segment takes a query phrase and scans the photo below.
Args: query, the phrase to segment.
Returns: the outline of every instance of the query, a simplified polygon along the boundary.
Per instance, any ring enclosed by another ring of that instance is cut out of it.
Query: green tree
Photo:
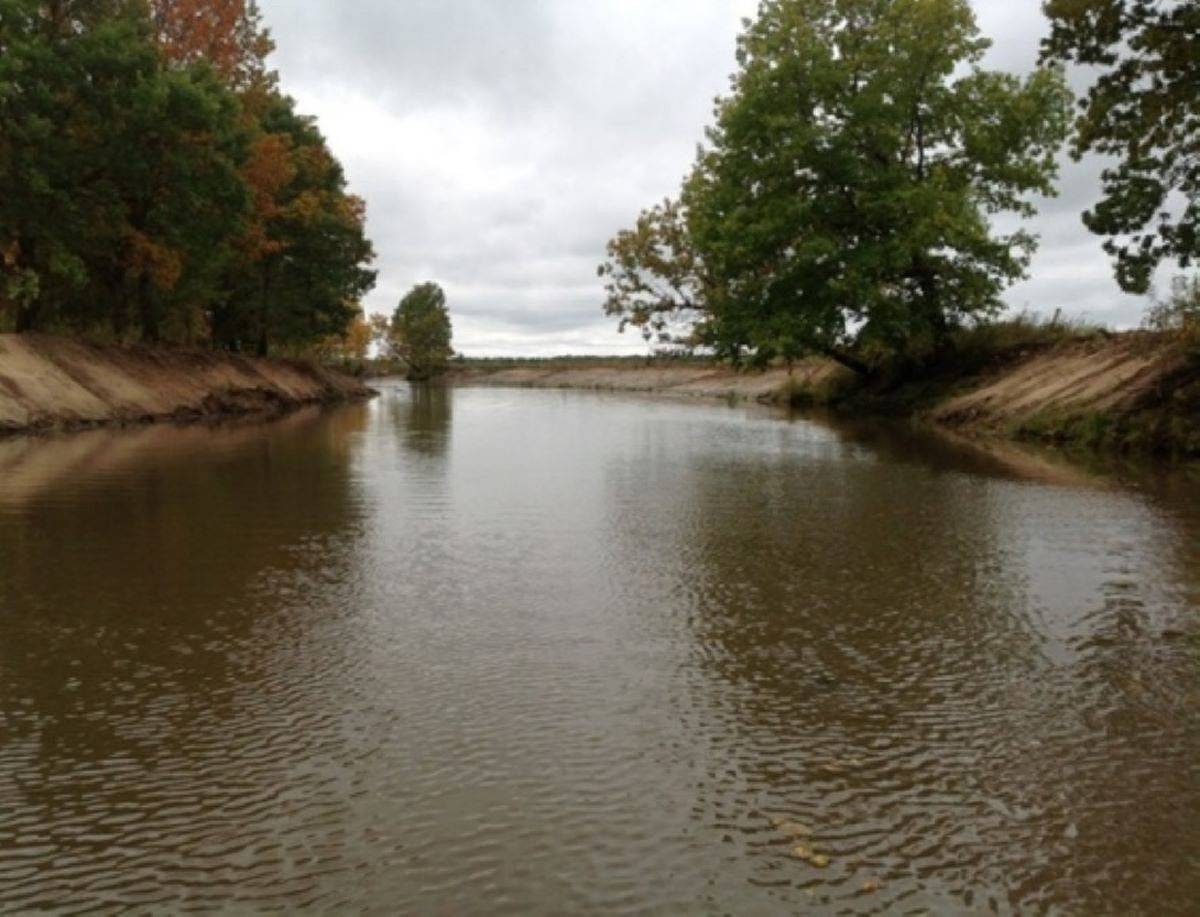
[[[265,61],[272,45],[253,0],[0,0],[0,327],[138,336],[144,340],[209,340],[221,346],[298,349],[344,330],[374,279],[363,202],[347,192],[344,174],[312,120],[297,115],[292,100],[280,94]]]
[[[1109,237],[1104,248],[1115,257],[1117,282],[1128,292],[1147,292],[1156,266],[1165,259],[1173,259],[1186,268],[1200,256],[1200,5],[1193,0],[1048,0],[1043,7],[1053,27],[1042,48],[1045,58],[1097,67],[1100,73],[1084,99],[1073,142],[1075,156],[1094,151],[1117,160],[1102,173],[1103,200],[1083,216],[1085,224],[1097,234]]]
[[[238,101],[205,65],[184,70],[156,72],[155,78],[138,86],[113,138],[111,174],[124,208],[121,245],[116,251],[126,273],[124,288],[144,341],[194,339],[207,331],[207,313],[220,296],[218,285],[223,270],[232,255],[232,244],[249,212],[249,197],[238,168],[246,153],[248,138],[240,120]],[[124,325],[118,312],[114,317],[119,328]]]
[[[0,124],[0,239],[5,240],[10,308],[15,308],[15,329],[89,330],[103,326],[122,333],[135,322],[144,340],[158,340],[166,327],[177,337],[191,337],[201,329],[203,303],[212,296],[212,281],[249,201],[237,170],[246,147],[237,101],[204,64],[168,71],[162,67],[143,3],[93,0],[53,3],[4,0],[0,12]]]
[[[395,354],[404,360],[408,367],[408,379],[425,380],[443,372],[453,352],[451,346],[451,323],[443,290],[435,283],[425,283],[416,286],[401,299],[392,319],[392,340]]]
[[[1035,240],[1025,231],[997,232],[988,218],[1003,211],[1032,214],[1031,194],[1052,195],[1056,152],[1065,137],[1071,99],[1059,69],[1042,68],[1023,80],[979,67],[985,48],[967,0],[766,0],[738,43],[738,69],[730,96],[718,102],[715,120],[670,221],[650,219],[648,252],[671,251],[668,273],[653,257],[614,258],[601,270],[619,282],[610,288],[609,312],[643,326],[684,300],[704,313],[698,327],[704,342],[733,357],[750,352],[757,360],[822,352],[863,373],[869,368],[855,351],[918,351],[940,346],[954,325],[1001,309],[1000,292],[1024,273]],[[689,278],[682,296],[655,301],[633,277],[676,289],[676,271]],[[617,237],[617,252],[632,247],[633,236]]]
[[[7,312],[16,331],[33,330],[70,317],[64,313],[64,301],[87,284],[89,276],[84,255],[107,236],[107,229],[120,215],[120,203],[106,183],[105,142],[110,130],[104,116],[128,102],[130,88],[154,72],[155,56],[127,3],[63,2],[50,5],[32,0],[0,0],[0,251],[4,273],[0,274],[0,310]]]

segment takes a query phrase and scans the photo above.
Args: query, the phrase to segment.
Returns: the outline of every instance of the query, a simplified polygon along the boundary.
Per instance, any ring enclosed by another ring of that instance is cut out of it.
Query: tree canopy
[[[84,332],[126,339],[205,342],[236,349],[300,348],[347,329],[374,280],[363,202],[347,192],[344,174],[312,120],[298,114],[265,62],[273,45],[253,0],[0,0],[0,329]]]
[[[428,379],[444,371],[453,352],[451,345],[452,330],[444,292],[438,284],[430,282],[416,285],[400,301],[392,319],[391,334],[392,345],[396,355],[402,358],[408,366],[408,378],[415,380]]]
[[[1067,130],[1071,98],[1059,69],[1042,67],[1024,79],[980,67],[986,47],[967,0],[765,0],[739,40],[737,73],[678,198],[644,212],[634,228],[614,237],[602,271],[609,292],[606,311],[650,334],[680,339],[671,329],[682,319],[685,342],[705,344],[730,357],[789,358],[818,351],[865,372],[861,352],[937,346],[955,324],[999,311],[1001,290],[1023,275],[1036,240],[1024,231],[999,232],[990,219],[999,213],[1033,214],[1032,197],[1054,193],[1055,157]]]
[[[1093,151],[1116,159],[1102,174],[1103,199],[1083,217],[1091,231],[1109,237],[1104,247],[1115,257],[1117,282],[1128,292],[1147,292],[1157,264],[1172,259],[1185,268],[1200,258],[1200,5],[1192,0],[1049,0],[1043,5],[1052,27],[1042,49],[1046,58],[1087,65],[1100,71],[1084,100],[1073,145],[1076,156]]]

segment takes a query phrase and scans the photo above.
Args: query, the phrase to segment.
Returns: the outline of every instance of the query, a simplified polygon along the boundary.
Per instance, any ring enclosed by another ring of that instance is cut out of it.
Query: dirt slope
[[[817,384],[834,371],[833,364],[813,361],[796,366],[790,381],[786,369],[774,368],[761,372],[740,372],[726,366],[679,364],[543,368],[526,367],[491,371],[468,370],[452,375],[452,382],[465,384],[651,392],[696,397],[754,400],[776,400],[786,393],[790,384],[796,386]]]
[[[196,350],[106,346],[46,335],[0,335],[0,434],[170,419],[182,420],[250,413],[278,413],[305,404],[336,401],[369,396],[370,390],[354,380],[323,369],[292,361],[248,359],[239,355]]]
[[[930,412],[930,419],[948,426],[963,427],[1020,428],[1039,417],[1126,416],[1163,403],[1187,380],[1187,364],[1177,353],[1140,334],[1124,334],[1093,340],[1071,342],[1019,361],[980,381],[979,387],[945,401]]]

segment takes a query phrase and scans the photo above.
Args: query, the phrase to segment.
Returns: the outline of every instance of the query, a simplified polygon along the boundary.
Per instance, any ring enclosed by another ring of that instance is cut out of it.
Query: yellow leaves
[[[317,342],[308,352],[311,357],[326,362],[339,362],[362,361],[368,357],[370,346],[376,335],[376,326],[375,317],[368,321],[360,306],[342,333],[328,336]]]
[[[14,239],[6,245],[0,247],[0,260],[6,270],[13,270],[17,267],[20,256],[20,245],[18,240]]]
[[[374,336],[374,329],[360,311],[352,320],[345,333],[344,338],[345,350],[357,359],[364,359],[367,355],[371,343]]]
[[[782,821],[777,826],[778,830],[786,834],[798,837],[807,837],[812,834],[812,830],[807,826],[797,822],[791,821]]]
[[[830,859],[828,855],[817,852],[808,842],[795,844],[790,850],[792,858],[806,862],[817,868],[824,868],[829,865]],[[807,839],[812,833],[812,828],[799,822],[779,817],[772,817],[770,820],[773,827],[780,832],[789,836],[794,839],[803,838]]]
[[[312,222],[327,210],[325,196],[318,191],[306,190],[298,195],[290,204],[287,209],[288,216],[302,222]]]

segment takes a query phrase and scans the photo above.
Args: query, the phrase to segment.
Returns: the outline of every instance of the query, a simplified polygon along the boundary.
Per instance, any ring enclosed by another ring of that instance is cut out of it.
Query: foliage
[[[879,358],[869,378],[846,371],[816,374],[816,379],[800,378],[789,394],[792,405],[833,407],[853,413],[911,415],[974,385],[981,374],[1011,366],[1029,355],[1055,347],[1086,341],[1110,333],[1100,327],[1078,320],[1066,320],[1058,310],[1047,318],[1026,311],[1000,320],[975,320],[952,330],[942,350],[928,360],[910,352],[895,352]]]
[[[328,365],[335,365],[355,374],[360,374],[370,356],[371,346],[375,339],[376,327],[359,309],[352,317],[341,333],[333,334],[321,339],[314,345],[302,351],[302,355],[309,357]]]
[[[791,360],[811,351],[826,354],[862,373],[870,368],[854,351],[890,352],[941,346],[956,325],[1000,310],[1000,291],[1024,274],[1035,240],[1026,232],[997,233],[988,218],[999,213],[1033,214],[1030,195],[1052,195],[1056,152],[1066,134],[1070,98],[1060,70],[1043,67],[1023,80],[978,66],[988,42],[980,37],[967,0],[765,0],[739,41],[739,69],[677,202],[643,213],[635,229],[614,238],[602,274],[610,279],[607,312],[656,333],[663,322],[696,312],[695,339],[724,356]]]
[[[346,193],[344,174],[312,121],[297,114],[290,98],[277,97],[260,122],[261,131],[244,174],[254,200],[250,224],[242,238],[230,285],[233,290],[232,309],[217,312],[213,332],[219,341],[252,341],[259,354],[267,352],[271,343],[292,345],[342,332],[357,310],[357,300],[373,286],[375,273],[362,266],[374,256],[364,233],[365,207],[360,199]]]
[[[1073,146],[1076,157],[1090,151],[1117,158],[1116,164],[1103,172],[1103,200],[1083,218],[1094,233],[1110,237],[1104,246],[1116,259],[1116,277],[1124,290],[1145,293],[1149,288],[1154,268],[1165,259],[1174,259],[1185,268],[1200,256],[1200,5],[1193,0],[1047,0],[1043,7],[1053,26],[1043,48],[1044,57],[1096,67],[1100,72],[1083,103]]]
[[[391,327],[391,340],[394,354],[404,360],[408,367],[408,378],[416,380],[425,380],[444,372],[453,353],[451,346],[451,325],[444,292],[436,283],[425,283],[416,286],[402,298],[393,316]]]
[[[947,353],[939,364],[951,373],[967,375],[995,366],[1007,363],[1025,354],[1062,344],[1084,340],[1109,334],[1103,328],[1080,319],[1064,319],[1060,309],[1047,318],[1025,311],[1006,317],[1002,320],[973,322],[955,330],[951,336]]]
[[[292,100],[280,93],[264,59],[273,47],[253,0],[0,0],[0,324],[23,330],[47,329],[153,341],[204,341],[234,349],[296,348],[344,331],[374,280],[361,200],[347,193],[342,171],[313,122],[297,114]]]
[[[274,86],[277,78],[267,68],[265,59],[275,48],[274,42],[261,23],[261,13],[255,0],[151,0],[151,16],[156,38],[164,57],[178,65],[205,63],[214,68],[227,83],[240,90],[256,86]]]
[[[1148,311],[1145,324],[1151,330],[1168,335],[1190,356],[1200,359],[1200,275],[1174,277],[1170,295],[1164,300],[1156,299]]]
[[[640,214],[633,229],[621,231],[607,245],[608,261],[599,267],[598,274],[605,279],[606,294],[605,313],[619,318],[619,330],[623,332],[630,325],[640,328],[644,339],[662,344],[690,345],[703,341],[706,304],[716,298],[715,281],[710,277],[690,240],[684,212],[680,202],[668,200]]]

